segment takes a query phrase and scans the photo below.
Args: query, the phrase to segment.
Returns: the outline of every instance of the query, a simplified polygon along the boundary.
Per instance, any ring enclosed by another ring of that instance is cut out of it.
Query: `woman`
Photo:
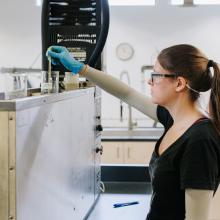
[[[51,57],[53,64],[61,63],[68,69],[74,73],[78,73],[84,76],[108,92],[128,103],[155,120],[159,120],[164,126],[165,132],[156,144],[150,163],[149,167],[153,190],[149,212],[146,220],[207,220],[208,217],[211,200],[218,187],[220,179],[220,72],[218,64],[209,59],[195,47],[190,45],[183,44],[170,47],[161,51],[154,66],[154,71],[151,75],[151,79],[148,82],[151,87],[151,99],[139,93],[117,79],[77,61],[71,57],[66,48],[57,46],[53,46],[48,49],[47,55]],[[211,89],[209,110],[210,114],[206,116],[199,109],[196,102],[202,92],[207,91]],[[210,72],[211,67],[214,71],[214,75]]]

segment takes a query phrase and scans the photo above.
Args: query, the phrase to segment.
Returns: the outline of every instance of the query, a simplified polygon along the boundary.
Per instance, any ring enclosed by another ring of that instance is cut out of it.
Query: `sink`
[[[163,133],[164,129],[162,128],[151,128],[137,129],[129,130],[125,128],[104,128],[102,134],[102,139],[144,139],[157,140]]]

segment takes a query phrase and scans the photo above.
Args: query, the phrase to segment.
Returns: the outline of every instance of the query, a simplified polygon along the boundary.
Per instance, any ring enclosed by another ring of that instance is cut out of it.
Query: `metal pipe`
[[[131,105],[128,104],[128,112],[129,110],[128,117],[128,129],[131,130],[133,129],[132,114],[132,110]],[[120,80],[122,80],[124,75],[126,76],[128,85],[130,86],[130,80],[129,73],[126,71],[122,71],[120,74]],[[123,119],[123,103],[120,99],[120,120],[122,123]]]

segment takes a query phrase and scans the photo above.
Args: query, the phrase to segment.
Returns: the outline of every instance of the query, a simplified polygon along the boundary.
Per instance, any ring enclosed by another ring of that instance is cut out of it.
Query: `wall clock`
[[[132,58],[134,54],[134,50],[132,46],[128,43],[121,43],[117,46],[116,50],[116,54],[117,56],[120,60],[128,60]]]

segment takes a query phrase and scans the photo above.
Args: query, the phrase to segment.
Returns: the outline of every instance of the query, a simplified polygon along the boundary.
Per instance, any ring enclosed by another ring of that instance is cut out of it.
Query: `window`
[[[155,6],[155,0],[109,0],[109,5],[112,6]]]
[[[42,1],[40,0],[36,0],[36,6],[41,6],[42,5]]]
[[[220,0],[192,0],[193,4],[196,5],[211,5],[220,4]],[[171,5],[184,5],[184,2],[186,2],[186,3],[190,1],[185,0],[187,1],[181,0],[171,0]]]
[[[171,0],[171,5],[183,5],[184,4],[184,0]]]
[[[194,4],[197,5],[209,5],[220,4],[220,0],[194,0]]]

